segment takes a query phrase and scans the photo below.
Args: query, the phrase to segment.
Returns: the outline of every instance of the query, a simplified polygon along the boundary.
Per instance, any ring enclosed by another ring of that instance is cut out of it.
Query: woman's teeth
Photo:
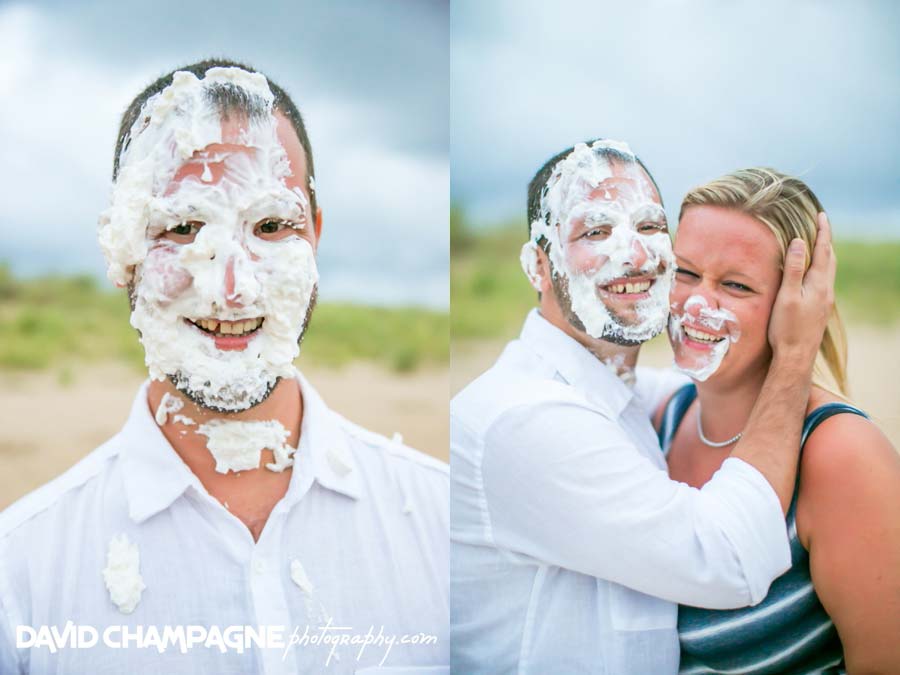
[[[725,338],[718,336],[695,329],[688,326],[683,326],[684,332],[693,340],[701,342],[719,342]]]
[[[632,283],[618,284],[609,285],[605,287],[607,291],[614,293],[642,293],[648,291],[652,283],[650,280]]]
[[[227,321],[211,319],[206,319],[192,320],[191,322],[205,331],[211,333],[218,335],[224,335],[241,336],[252,332],[258,329],[263,322],[263,318],[258,318],[236,321]]]

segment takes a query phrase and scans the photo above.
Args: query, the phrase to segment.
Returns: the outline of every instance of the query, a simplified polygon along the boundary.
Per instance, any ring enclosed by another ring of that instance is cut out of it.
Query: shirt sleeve
[[[764,598],[772,581],[791,565],[785,521],[776,493],[760,472],[741,460],[730,458],[701,490],[672,480],[637,449],[618,425],[592,409],[573,402],[518,406],[502,414],[485,435],[482,474],[490,536],[498,547],[525,554],[539,561],[611,581],[672,602],[717,609],[754,605]]]
[[[0,541],[0,673],[18,674],[23,672],[20,667],[13,628],[13,622],[10,604],[11,600],[9,596],[7,578],[8,571],[2,555],[5,542]]]
[[[648,414],[652,416],[660,405],[667,400],[677,389],[691,382],[689,377],[670,368],[665,369],[646,367],[637,367],[635,373],[635,394],[641,401]]]

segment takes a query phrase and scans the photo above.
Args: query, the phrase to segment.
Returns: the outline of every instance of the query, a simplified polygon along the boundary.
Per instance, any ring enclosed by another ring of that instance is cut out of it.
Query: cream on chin
[[[253,302],[248,306],[228,307],[214,283],[206,285],[207,270],[189,262],[187,266],[194,283],[174,298],[161,297],[151,289],[166,285],[165,280],[151,279],[144,293],[144,276],[139,276],[131,324],[140,332],[150,376],[156,379],[170,378],[177,388],[197,403],[211,409],[231,412],[244,410],[264,400],[281,377],[292,377],[293,361],[299,354],[299,342],[316,284],[316,267],[311,248],[306,240],[295,238],[271,244],[278,247],[278,255],[264,256],[246,267],[246,274],[255,272],[255,279],[242,282],[236,279],[235,287],[244,289],[244,296]],[[237,337],[234,325],[251,328],[241,349],[221,349],[217,334],[226,339]],[[190,317],[215,317],[201,319],[213,332],[190,323]],[[265,246],[255,246],[260,253]]]

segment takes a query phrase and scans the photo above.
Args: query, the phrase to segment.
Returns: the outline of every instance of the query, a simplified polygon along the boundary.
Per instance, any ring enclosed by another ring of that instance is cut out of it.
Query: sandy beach
[[[37,373],[0,372],[0,470],[0,509],[64,471],[121,428],[143,377],[134,369],[114,363],[78,366],[62,376],[57,370]],[[390,437],[398,431],[406,443],[446,462],[448,457],[448,398],[491,365],[503,347],[503,342],[465,342],[452,345],[450,370],[435,368],[423,369],[409,375],[398,375],[369,363],[357,363],[341,369],[303,368],[304,373],[332,408],[358,424]],[[895,446],[900,448],[900,361],[892,356],[900,351],[900,326],[890,328],[865,325],[849,326],[849,372],[853,401],[869,413]],[[665,339],[656,339],[642,350],[640,364],[666,368],[671,362],[671,352]]]
[[[0,372],[0,509],[63,472],[119,430],[126,419],[137,390],[144,378],[134,369],[113,362],[97,365],[81,365],[62,375],[55,371],[35,373]],[[340,369],[302,368],[304,374],[331,407],[352,421],[389,437],[399,431],[405,443],[447,462],[449,442],[448,405],[449,377],[446,369],[422,369],[409,375],[399,375],[367,363],[356,363]]]

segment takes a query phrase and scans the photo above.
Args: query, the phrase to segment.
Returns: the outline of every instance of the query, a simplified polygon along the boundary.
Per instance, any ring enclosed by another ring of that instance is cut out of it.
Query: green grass
[[[73,361],[121,360],[143,369],[143,350],[129,321],[129,308],[124,291],[104,290],[91,276],[47,277],[25,280],[17,279],[0,263],[0,369],[36,370],[59,366],[65,368]],[[412,371],[421,365],[447,363],[449,356],[449,313],[415,308],[385,308],[342,303],[319,303],[302,346],[302,363],[340,366],[355,360],[374,361],[398,372]]]
[[[515,222],[494,228],[476,231],[466,226],[461,214],[457,212],[451,222],[451,339],[508,339],[516,335],[528,310],[536,305],[537,298],[520,267],[519,252],[526,239],[525,223]],[[838,263],[836,286],[837,303],[842,316],[848,321],[887,325],[900,321],[900,241],[867,242],[859,241],[837,241],[835,247]]]

